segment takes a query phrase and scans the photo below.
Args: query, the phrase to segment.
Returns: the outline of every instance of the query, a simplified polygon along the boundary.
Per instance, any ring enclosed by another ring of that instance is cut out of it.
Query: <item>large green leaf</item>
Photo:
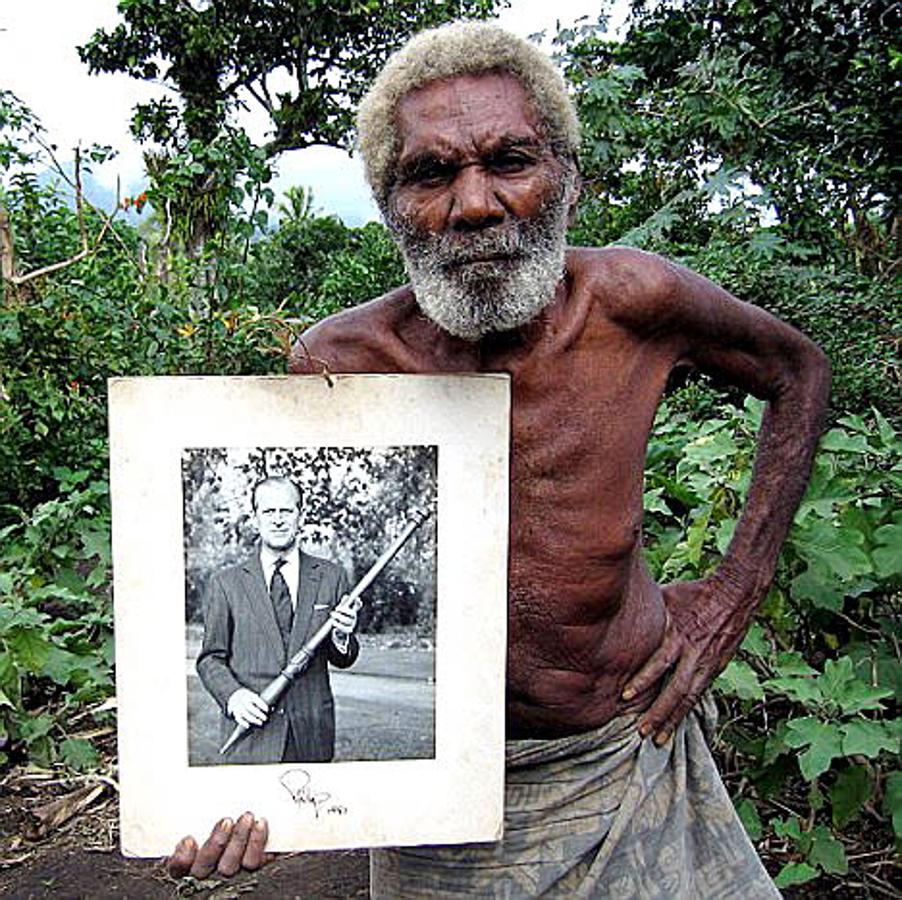
[[[873,790],[873,781],[867,767],[862,765],[852,765],[839,773],[834,784],[830,790],[833,823],[837,828],[842,829],[859,814],[864,805],[871,797]]]
[[[6,636],[7,644],[21,666],[30,672],[38,673],[43,667],[47,660],[50,650],[50,642],[34,628],[14,628]]]
[[[838,700],[846,688],[855,681],[854,665],[850,657],[843,656],[836,660],[829,659],[825,661],[823,674],[818,677],[818,684],[825,699]]]
[[[791,594],[794,600],[809,600],[814,607],[838,612],[842,610],[846,594],[841,583],[829,572],[814,565],[808,565],[804,571],[794,578],[791,584]]]
[[[902,573],[902,524],[890,523],[877,529],[874,534],[877,545],[872,552],[875,570],[878,576],[888,578]]]
[[[815,679],[811,678],[790,676],[792,677],[768,679],[763,684],[766,690],[777,693],[783,694],[800,703],[806,705],[819,703],[823,698],[819,687]]]
[[[819,447],[823,451],[827,451],[862,454],[871,451],[867,438],[861,434],[851,434],[841,429],[836,428],[831,430],[821,439]]]
[[[862,548],[864,538],[860,532],[841,528],[829,521],[821,520],[812,520],[793,530],[791,541],[800,556],[813,566],[823,571],[831,572],[841,580],[848,581],[860,575],[868,574],[871,570],[871,562],[867,554]]]
[[[40,714],[22,722],[20,729],[21,734],[26,743],[30,744],[36,742],[45,737],[52,731],[55,726],[55,722],[52,716],[45,714]]]
[[[843,846],[830,832],[825,826],[816,826],[812,832],[813,842],[808,854],[808,862],[818,866],[830,874],[846,874],[848,870],[848,864]]]
[[[61,760],[66,764],[77,770],[82,771],[96,767],[99,763],[99,755],[88,739],[64,739],[59,748]]]
[[[778,888],[786,888],[795,885],[804,884],[812,880],[818,876],[818,870],[807,863],[803,862],[801,863],[787,863],[780,871],[774,880],[774,882]]]
[[[786,730],[784,741],[789,747],[800,748],[809,745],[817,738],[824,723],[818,718],[811,715],[796,719],[790,719],[785,722]]]
[[[814,676],[818,675],[818,671],[809,665],[799,651],[783,651],[776,654],[775,669],[780,676]]]
[[[884,723],[861,719],[850,722],[842,726],[843,737],[842,742],[842,751],[845,756],[861,755],[871,758],[877,757],[882,751],[897,753],[899,749],[899,740]]]
[[[799,768],[806,781],[810,781],[829,769],[832,761],[842,753],[842,736],[839,726],[834,723],[822,721],[814,717],[806,717],[801,719],[791,720],[787,723],[788,731],[785,740],[788,745],[797,748],[808,746],[798,759]]]
[[[764,691],[760,683],[756,671],[747,663],[734,658],[716,680],[715,685],[722,691],[744,700],[759,700],[764,698]]]
[[[898,443],[894,429],[887,419],[875,407],[872,411],[878,427],[878,431],[881,441],[885,448],[895,447],[898,451]]]
[[[761,624],[757,622],[753,622],[741,645],[741,649],[746,652],[763,657],[768,656],[771,652],[771,645],[767,638],[766,633]]]
[[[756,805],[749,798],[745,798],[736,803],[736,812],[751,841],[759,841],[763,835],[763,829],[761,820]]]
[[[800,771],[806,780],[811,781],[829,769],[833,760],[841,754],[841,738],[838,726],[832,723],[825,723],[821,731],[805,752],[800,755],[798,762]]]

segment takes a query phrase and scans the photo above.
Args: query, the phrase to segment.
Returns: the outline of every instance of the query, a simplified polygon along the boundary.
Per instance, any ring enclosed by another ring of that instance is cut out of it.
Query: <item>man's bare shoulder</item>
[[[404,286],[373,300],[337,313],[321,321],[304,333],[293,346],[289,361],[289,371],[298,374],[320,373],[324,370],[346,373],[379,371],[388,361],[402,324],[416,313],[416,303],[409,286]]]
[[[680,280],[679,267],[654,254],[628,247],[585,248],[573,247],[567,252],[567,269],[573,284],[573,290],[590,297],[593,302],[601,307],[606,316],[624,326],[637,328],[653,322],[666,306],[678,288]]]

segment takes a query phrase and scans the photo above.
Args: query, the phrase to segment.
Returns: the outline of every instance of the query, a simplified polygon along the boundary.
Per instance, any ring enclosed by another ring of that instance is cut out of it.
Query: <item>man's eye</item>
[[[438,186],[448,182],[452,179],[454,172],[454,167],[450,165],[438,163],[434,163],[422,167],[418,169],[411,174],[410,181],[418,186],[431,187]]]
[[[506,153],[493,158],[490,162],[492,170],[504,174],[515,174],[523,171],[532,165],[533,161],[531,157],[521,154]]]

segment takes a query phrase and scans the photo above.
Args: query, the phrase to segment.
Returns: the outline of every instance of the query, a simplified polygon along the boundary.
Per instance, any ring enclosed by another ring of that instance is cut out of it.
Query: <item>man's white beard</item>
[[[417,302],[425,315],[444,331],[469,341],[474,341],[491,332],[509,331],[531,322],[554,299],[556,287],[563,275],[569,205],[563,196],[555,197],[533,220],[512,219],[507,224],[470,232],[433,233],[413,228],[405,223],[392,223]]]

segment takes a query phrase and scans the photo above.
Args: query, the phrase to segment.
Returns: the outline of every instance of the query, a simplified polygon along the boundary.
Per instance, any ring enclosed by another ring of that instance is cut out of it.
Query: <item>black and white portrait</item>
[[[189,448],[182,452],[184,519],[188,750],[190,765],[253,764],[430,758],[435,754],[435,679],[437,446],[323,447]],[[275,699],[264,695],[292,658],[299,656],[303,666]],[[369,576],[358,597],[353,591]]]

